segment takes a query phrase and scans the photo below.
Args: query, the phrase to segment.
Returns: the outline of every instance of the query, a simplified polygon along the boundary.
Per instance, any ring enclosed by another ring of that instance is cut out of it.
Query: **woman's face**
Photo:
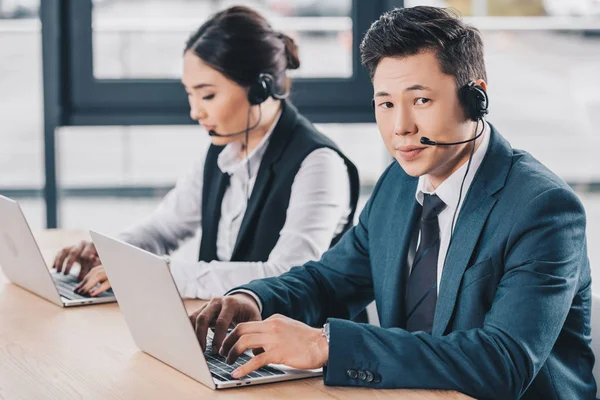
[[[188,95],[188,99],[190,106],[190,116],[208,131],[213,130],[218,133],[223,134],[238,132],[246,129],[247,123],[249,103],[247,96],[247,89],[240,86],[206,63],[192,51],[187,51],[184,55],[182,82]],[[243,139],[245,135],[237,135],[229,137],[223,137],[211,136],[211,142],[215,145],[222,146],[235,141]],[[250,124],[254,122],[256,117],[252,116]]]

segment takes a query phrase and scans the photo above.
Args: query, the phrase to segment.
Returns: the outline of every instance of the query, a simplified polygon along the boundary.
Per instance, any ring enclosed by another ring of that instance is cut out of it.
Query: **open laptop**
[[[253,354],[248,351],[241,356],[234,365],[227,365],[224,357],[212,355],[210,345],[212,338],[210,331],[207,340],[207,350],[203,353],[166,261],[160,257],[120,241],[90,230],[90,232],[133,338],[139,348],[150,355],[180,371],[212,389],[220,389],[320,376],[323,370],[300,370],[278,365],[269,365],[237,380],[230,376],[231,372],[251,358]]]
[[[111,290],[94,297],[76,294],[73,289],[79,284],[76,276],[71,274],[65,275],[50,271],[45,262],[20,206],[16,201],[0,195],[0,264],[6,277],[17,285],[61,307],[68,307],[113,302],[117,300]]]

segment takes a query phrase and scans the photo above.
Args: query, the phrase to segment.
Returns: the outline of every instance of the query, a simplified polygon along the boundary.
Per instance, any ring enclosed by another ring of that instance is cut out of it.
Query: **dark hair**
[[[274,92],[283,93],[289,89],[289,80],[286,75],[286,69],[296,69],[301,65],[298,56],[298,49],[293,39],[282,33],[273,30],[265,18],[255,11],[247,7],[239,6],[234,6],[217,13],[202,25],[186,42],[184,53],[191,50],[206,63],[226,76],[241,86],[248,87],[255,82],[261,73],[270,73],[274,79]]]
[[[403,57],[417,54],[424,51],[434,51],[440,63],[442,72],[455,77],[458,89],[462,87],[472,80],[481,79],[487,80],[483,51],[483,42],[479,31],[475,28],[464,23],[459,19],[459,15],[448,9],[424,6],[396,9],[385,13],[377,21],[373,23],[362,41],[360,46],[362,62],[368,69],[372,80],[378,64],[383,57]]]

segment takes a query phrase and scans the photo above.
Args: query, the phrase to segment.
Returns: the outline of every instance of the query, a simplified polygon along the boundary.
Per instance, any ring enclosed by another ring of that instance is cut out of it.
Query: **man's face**
[[[420,143],[421,137],[427,137],[433,141],[446,142],[462,141],[473,137],[475,124],[466,117],[458,97],[458,90],[455,78],[442,72],[435,53],[429,51],[401,58],[385,57],[377,65],[373,79],[376,121],[381,135],[388,150],[408,175],[415,176],[428,175],[431,181],[436,187],[462,164],[469,154],[469,144],[453,146],[425,146]]]

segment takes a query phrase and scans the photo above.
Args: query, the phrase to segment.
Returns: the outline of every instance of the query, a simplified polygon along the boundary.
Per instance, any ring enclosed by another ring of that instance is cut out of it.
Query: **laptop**
[[[252,353],[248,351],[241,356],[234,365],[227,365],[224,357],[213,355],[211,350],[212,332],[207,336],[207,350],[203,353],[188,315],[170,272],[169,266],[163,258],[128,244],[96,232],[89,231],[113,287],[120,307],[135,343],[141,350],[196,380],[212,389],[222,389],[313,377],[322,375],[322,370],[300,370],[278,365],[269,365],[239,379],[235,379],[229,374],[252,357]]]
[[[94,297],[78,294],[74,292],[75,287],[80,283],[74,274],[66,275],[50,271],[46,264],[20,206],[16,201],[0,195],[0,265],[6,277],[15,284],[61,307],[67,307],[115,302],[116,300],[111,290]]]

